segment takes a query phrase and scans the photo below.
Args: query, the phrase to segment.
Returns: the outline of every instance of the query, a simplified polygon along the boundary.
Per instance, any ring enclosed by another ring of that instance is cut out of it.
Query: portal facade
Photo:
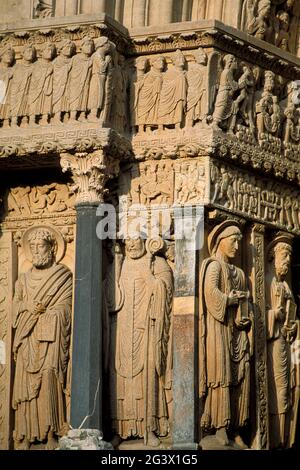
[[[161,12],[154,1],[24,0],[17,5],[4,1],[0,38],[0,202],[0,449],[54,449],[71,428],[93,429],[116,449],[286,449],[299,445],[300,343],[299,305],[300,225],[300,113],[299,4],[294,0],[164,1]]]

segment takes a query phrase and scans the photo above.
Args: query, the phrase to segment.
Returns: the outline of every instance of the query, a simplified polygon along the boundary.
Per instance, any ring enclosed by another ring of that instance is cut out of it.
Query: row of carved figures
[[[173,67],[169,67],[166,71],[166,59],[162,56],[156,56],[150,62],[150,70],[148,70],[149,60],[143,57],[138,58],[136,62],[136,78],[132,88],[132,127],[140,132],[168,127],[180,128],[185,126],[190,127],[199,122],[206,124],[212,124],[215,128],[234,132],[241,127],[246,128],[253,137],[268,134],[276,138],[282,137],[286,143],[299,143],[300,137],[300,124],[299,101],[297,97],[297,88],[294,82],[286,83],[271,71],[262,72],[258,67],[252,67],[245,63],[241,63],[232,55],[228,54],[223,57],[215,51],[208,57],[204,49],[200,48],[194,54],[195,62],[187,62],[185,57],[180,50],[176,51],[173,61]]]
[[[226,220],[211,230],[207,240],[209,256],[203,261],[200,272],[199,319],[199,351],[200,397],[203,403],[201,423],[203,437],[207,431],[217,447],[230,445],[230,438],[240,448],[247,447],[240,436],[250,417],[250,390],[252,359],[256,350],[253,346],[254,332],[266,327],[266,335],[255,339],[259,349],[267,352],[265,358],[257,357],[259,374],[265,374],[253,386],[260,387],[257,406],[269,404],[264,415],[260,414],[262,428],[269,422],[270,446],[275,449],[294,445],[299,401],[299,362],[292,361],[292,346],[299,333],[296,306],[288,276],[292,251],[292,236],[280,232],[267,246],[266,277],[266,310],[256,316],[244,272],[235,265],[234,258],[238,254],[242,231],[236,221]],[[161,438],[169,434],[172,411],[172,314],[174,257],[169,249],[168,257],[162,238],[145,240],[140,238],[126,239],[124,245],[118,242],[110,252],[110,261],[104,283],[104,357],[105,371],[109,393],[111,426],[118,440],[140,437],[150,446],[158,446]],[[64,403],[65,386],[68,389],[67,374],[68,354],[70,343],[72,295],[72,275],[68,268],[59,263],[63,255],[62,237],[54,228],[43,226],[28,228],[23,237],[23,247],[26,257],[32,260],[33,268],[20,275],[16,283],[13,307],[13,326],[15,330],[13,352],[16,363],[13,394],[13,408],[15,412],[14,438],[17,449],[27,449],[36,441],[46,441],[46,449],[57,447],[56,437],[66,432],[66,417]],[[262,290],[263,277],[256,280]],[[251,439],[248,432],[248,446]]]
[[[39,124],[56,123],[79,120],[100,121],[106,124],[110,123],[110,118],[114,116],[112,124],[118,129],[122,130],[125,119],[125,98],[126,88],[123,67],[124,60],[121,55],[117,55],[114,44],[105,37],[101,37],[94,41],[87,37],[81,43],[80,53],[76,53],[75,43],[67,39],[62,41],[59,48],[59,55],[55,43],[47,43],[41,52],[41,57],[37,60],[37,49],[32,45],[25,46],[22,53],[22,61],[15,62],[15,52],[13,48],[8,46],[1,52],[0,77],[2,88],[2,98],[0,104],[0,117],[3,127],[9,126],[13,127]],[[118,97],[118,102],[111,100],[114,92]]]

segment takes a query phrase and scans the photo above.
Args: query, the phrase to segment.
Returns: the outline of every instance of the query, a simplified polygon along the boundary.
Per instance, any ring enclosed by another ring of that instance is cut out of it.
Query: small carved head
[[[145,72],[148,66],[149,62],[148,58],[141,56],[136,59],[135,65],[138,72]]]
[[[36,51],[35,47],[31,45],[26,45],[23,50],[23,59],[27,62],[34,62],[36,59],[37,54]]]
[[[66,57],[72,57],[76,52],[76,46],[74,42],[68,39],[66,39],[62,41],[60,45],[60,53]]]
[[[42,55],[43,58],[50,61],[56,56],[56,48],[55,44],[51,43],[47,43],[43,50]]]
[[[259,0],[258,5],[258,16],[264,18],[271,14],[271,0]]]
[[[196,62],[203,65],[206,65],[207,63],[208,58],[206,53],[203,48],[199,47],[195,52],[194,57],[195,55]]]
[[[181,70],[183,70],[185,66],[185,61],[186,63],[185,57],[182,52],[181,50],[177,49],[175,53],[174,62],[175,67],[176,67]]]
[[[292,238],[287,235],[283,235],[275,238],[275,240],[269,245],[268,252],[268,258],[270,262],[273,261],[276,274],[279,279],[284,279],[288,273],[290,266],[291,262],[292,248]]]
[[[242,238],[242,234],[240,228],[236,225],[234,221],[229,221],[224,222],[217,226],[213,229],[209,236],[209,250],[211,255],[223,258],[224,259],[230,259],[235,257],[239,248],[239,243]]]
[[[44,228],[40,228],[28,235],[28,240],[30,249],[32,256],[32,260],[33,266],[39,269],[43,269],[49,267],[54,263],[57,250],[57,243],[56,239],[51,231]]]
[[[1,59],[2,62],[9,66],[10,66],[14,63],[15,57],[15,52],[13,48],[9,45],[1,51],[0,55]]]
[[[236,59],[233,55],[229,54],[226,54],[223,59],[224,64],[224,68],[232,68],[236,69],[237,67],[237,63]]]
[[[289,30],[290,21],[290,17],[288,13],[285,11],[281,10],[276,15],[280,22],[280,29],[286,32]]]
[[[143,239],[138,237],[135,238],[133,237],[125,240],[125,247],[126,255],[130,257],[132,259],[138,259],[142,257],[145,253],[145,244]]]
[[[81,47],[82,52],[88,56],[91,56],[93,53],[95,49],[94,41],[91,38],[87,37],[82,40]]]
[[[159,55],[155,57],[151,60],[151,66],[155,69],[161,72],[164,70],[165,66],[165,58],[163,56]]]
[[[270,92],[272,92],[275,85],[275,74],[271,71],[266,71],[265,74],[265,79],[264,90]]]

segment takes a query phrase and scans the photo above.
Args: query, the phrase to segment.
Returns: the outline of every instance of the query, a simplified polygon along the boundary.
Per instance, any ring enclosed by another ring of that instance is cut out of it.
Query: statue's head
[[[55,258],[57,251],[57,242],[55,237],[53,233],[45,228],[39,228],[36,230],[31,232],[28,237],[28,241],[32,257],[33,266],[39,269],[49,268],[55,262]]]
[[[56,55],[56,48],[55,44],[51,43],[47,43],[43,50],[42,55],[43,58],[47,60],[52,60]]]
[[[268,255],[269,261],[273,261],[276,275],[279,279],[283,279],[287,276],[290,266],[291,262],[292,250],[292,237],[287,234],[279,234],[270,244],[267,251]]]
[[[174,62],[173,60],[175,67],[176,67],[181,70],[183,70],[184,69],[186,60],[184,54],[180,51],[182,50],[177,49],[175,53]]]
[[[231,54],[226,54],[223,59],[224,64],[224,68],[229,68],[236,69],[237,67],[237,62],[235,57]]]
[[[82,40],[81,47],[82,52],[87,55],[90,56],[92,55],[95,49],[94,42],[91,38],[87,37]]]
[[[76,46],[74,42],[68,39],[65,39],[61,42],[60,47],[60,53],[66,57],[72,57],[76,52]]]
[[[132,259],[137,259],[142,257],[145,253],[145,243],[143,239],[141,238],[136,237],[136,238],[132,237],[125,240],[125,245],[126,255],[127,255]]]
[[[272,92],[275,85],[275,74],[271,71],[266,71],[265,73],[265,77],[264,90],[270,92]]]
[[[27,62],[33,62],[36,60],[36,56],[37,56],[35,47],[31,45],[26,45],[23,50],[23,59]]]
[[[290,18],[289,13],[283,10],[278,12],[277,17],[279,19],[280,23],[280,29],[286,32],[289,30],[290,22]]]
[[[195,51],[194,55],[197,63],[204,65],[208,64],[207,63],[207,55],[203,48],[201,47],[200,47]]]
[[[9,66],[13,65],[15,58],[15,52],[13,48],[9,45],[1,51],[0,55],[2,63],[4,63]]]
[[[162,55],[158,55],[151,60],[151,64],[152,68],[153,68],[161,72],[164,70],[165,66],[165,59]]]
[[[271,12],[271,0],[260,0],[258,3],[258,13],[259,17],[267,17]]]
[[[148,58],[142,56],[137,58],[135,63],[136,69],[140,72],[145,72],[148,66],[148,62],[149,62]]]
[[[238,251],[239,247],[239,243],[242,238],[241,230],[235,221],[227,220],[214,228],[209,236],[209,250],[211,255],[220,257],[226,259],[231,259],[235,257]]]

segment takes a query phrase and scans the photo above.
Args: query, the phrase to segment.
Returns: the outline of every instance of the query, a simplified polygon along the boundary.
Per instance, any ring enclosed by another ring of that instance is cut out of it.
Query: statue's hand
[[[227,302],[228,306],[231,306],[238,305],[239,301],[239,296],[237,291],[233,290],[229,293],[228,297],[228,301]]]
[[[282,307],[278,307],[280,308],[274,310],[275,318],[280,321],[284,320],[285,314],[285,313]]]
[[[281,333],[285,333],[284,335],[290,344],[294,342],[296,338],[297,334],[297,323],[295,322],[293,322],[288,325],[286,325],[281,329],[285,331]]]
[[[251,320],[248,318],[243,318],[240,320],[235,322],[236,326],[239,330],[245,330],[249,328],[250,328],[251,324]]]
[[[32,313],[35,315],[40,315],[44,313],[45,313],[46,309],[46,307],[41,303],[39,302],[35,304],[34,308]]]

